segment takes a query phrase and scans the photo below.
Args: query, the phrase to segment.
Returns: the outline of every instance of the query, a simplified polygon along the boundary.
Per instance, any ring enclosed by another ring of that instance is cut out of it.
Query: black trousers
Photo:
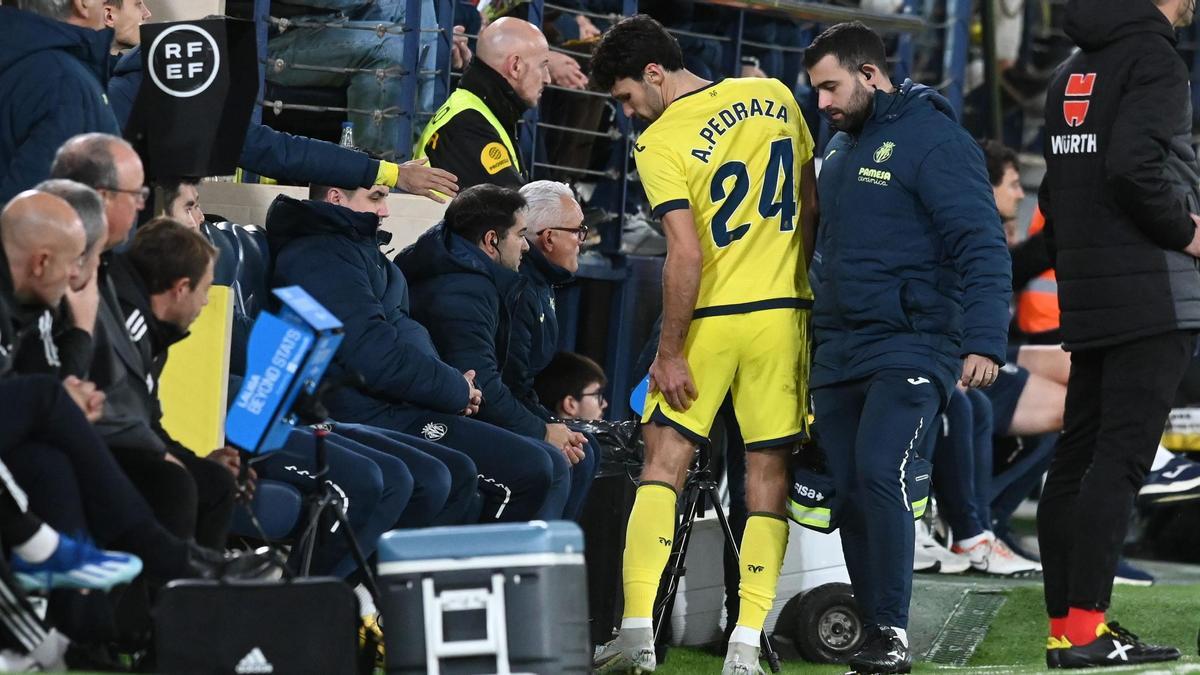
[[[1072,352],[1063,431],[1058,441],[1038,510],[1038,535],[1044,572],[1044,588],[1047,611],[1050,617],[1066,616],[1070,607],[1099,611],[1108,609],[1115,571],[1135,499],[1152,462],[1177,389],[1193,353],[1196,340],[1194,334],[1174,331],[1107,348]]]
[[[22,376],[0,380],[0,456],[29,497],[29,510],[60,532],[74,535],[89,534],[99,545],[133,553],[142,558],[149,574],[167,580],[188,574],[186,542],[167,533],[155,519],[149,507],[116,462],[98,434],[56,379],[49,376]]]
[[[219,550],[224,548],[231,521],[237,493],[236,483],[228,469],[218,463],[190,455],[176,455],[183,467],[165,459],[163,453],[151,449],[113,447],[112,452],[118,463],[150,505],[155,515],[167,530],[180,539],[193,539],[201,545]]]

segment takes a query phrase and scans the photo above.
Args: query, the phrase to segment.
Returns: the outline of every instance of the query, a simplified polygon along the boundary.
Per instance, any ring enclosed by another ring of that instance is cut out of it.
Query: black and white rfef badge
[[[146,24],[141,27],[142,80],[125,134],[142,156],[149,180],[165,177],[195,177],[231,174],[235,171],[258,91],[258,65],[256,38],[253,22],[227,18],[214,18],[164,24]]]
[[[163,93],[180,98],[193,97],[206,91],[216,79],[221,65],[221,51],[214,36],[198,24],[181,24],[172,26],[158,35],[150,46],[148,54],[149,74],[154,83]]]

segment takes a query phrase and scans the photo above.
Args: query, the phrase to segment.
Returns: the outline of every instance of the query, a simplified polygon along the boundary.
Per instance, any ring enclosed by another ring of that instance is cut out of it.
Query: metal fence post
[[[946,0],[946,39],[944,44],[943,71],[944,77],[949,83],[944,94],[961,119],[963,111],[965,76],[969,45],[969,27],[971,16],[971,0]]]

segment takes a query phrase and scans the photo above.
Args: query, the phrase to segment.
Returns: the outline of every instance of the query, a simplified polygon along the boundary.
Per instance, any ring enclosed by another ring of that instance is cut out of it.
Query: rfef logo
[[[209,32],[196,25],[184,24],[170,27],[158,35],[150,46],[148,58],[150,76],[157,87],[165,93],[175,97],[188,98],[203,93],[216,79],[220,66],[220,51],[217,42]]]
[[[1097,75],[1093,73],[1084,74],[1074,73],[1069,76],[1064,95],[1068,97],[1084,98],[1081,100],[1064,100],[1063,105],[1064,118],[1067,124],[1072,127],[1079,127],[1085,122],[1091,102],[1085,97],[1090,97],[1093,93]]]

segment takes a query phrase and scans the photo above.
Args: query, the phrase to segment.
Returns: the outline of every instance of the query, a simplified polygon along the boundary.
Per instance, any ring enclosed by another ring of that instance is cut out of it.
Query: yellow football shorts
[[[807,424],[807,389],[809,358],[808,335],[808,309],[765,309],[749,313],[709,316],[693,320],[684,350],[699,395],[686,412],[673,410],[660,392],[649,392],[642,420],[671,426],[695,442],[706,442],[717,413],[727,394],[731,394],[736,416],[748,451],[785,445],[803,437]]]

